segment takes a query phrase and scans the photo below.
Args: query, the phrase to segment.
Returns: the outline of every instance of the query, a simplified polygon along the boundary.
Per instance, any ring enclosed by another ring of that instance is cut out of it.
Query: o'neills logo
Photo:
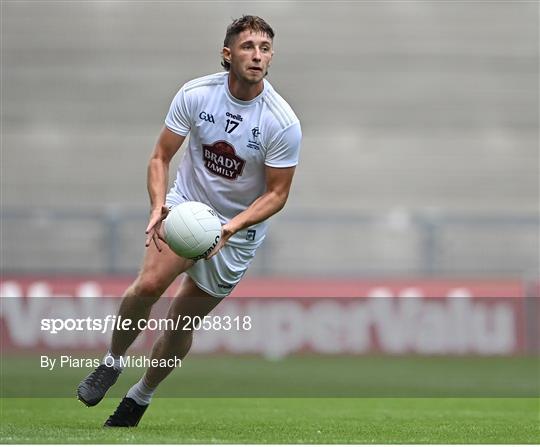
[[[205,167],[211,172],[215,174],[230,180],[234,180],[241,175],[246,161],[237,156],[232,145],[224,141],[218,141],[210,145],[202,144],[203,152],[203,158]]]

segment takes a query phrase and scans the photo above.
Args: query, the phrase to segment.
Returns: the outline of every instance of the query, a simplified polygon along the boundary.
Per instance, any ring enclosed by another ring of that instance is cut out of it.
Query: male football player
[[[222,65],[225,71],[193,80],[182,86],[173,100],[149,162],[147,181],[151,207],[143,265],[137,278],[125,293],[119,311],[120,316],[133,322],[148,318],[153,305],[180,274],[185,272],[180,286],[170,306],[168,317],[176,320],[177,316],[204,317],[225,297],[229,295],[246,271],[266,233],[267,219],[282,209],[286,203],[299,156],[301,137],[300,123],[292,109],[265,78],[272,60],[274,31],[261,17],[246,15],[232,22],[227,29],[222,52]],[[163,240],[161,225],[169,210],[183,201],[199,201],[211,206],[218,214],[222,223],[221,240],[206,259],[197,261],[182,258],[173,253]],[[102,365],[81,382],[78,388],[78,398],[89,407],[99,403],[122,371],[122,357],[140,332],[135,324],[129,331],[114,330],[111,345]],[[141,380],[132,387],[104,425],[110,427],[137,426],[157,387],[175,367],[149,367]],[[185,358],[192,344],[192,330],[165,330],[152,348],[152,359]],[[179,167],[173,187],[167,192],[169,164],[189,133],[189,142]]]

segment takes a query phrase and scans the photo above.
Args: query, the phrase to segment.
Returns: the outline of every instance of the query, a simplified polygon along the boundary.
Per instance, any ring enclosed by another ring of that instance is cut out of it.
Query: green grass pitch
[[[132,429],[105,429],[100,426],[115,407],[117,399],[106,399],[98,407],[87,409],[74,399],[60,398],[3,398],[2,403],[2,425],[0,442],[7,443],[221,443],[408,443],[539,443],[538,399],[500,398],[251,398],[162,398],[154,400],[138,428]]]
[[[38,355],[11,357],[4,355],[1,362],[0,443],[200,443],[204,444],[243,443],[341,443],[409,444],[456,443],[507,443],[540,444],[539,389],[539,362],[537,357],[487,358],[297,356],[274,362],[255,357],[216,356],[210,357],[193,356],[162,385],[137,429],[103,429],[102,424],[114,410],[120,398],[142,374],[143,370],[133,368],[125,371],[106,399],[95,408],[86,408],[74,398],[76,385],[90,370],[67,368],[49,372],[39,367]]]

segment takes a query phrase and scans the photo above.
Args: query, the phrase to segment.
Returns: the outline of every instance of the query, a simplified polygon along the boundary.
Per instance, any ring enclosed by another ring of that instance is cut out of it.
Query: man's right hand
[[[161,252],[162,248],[159,241],[160,240],[166,243],[163,232],[162,224],[163,220],[168,216],[169,210],[165,205],[160,208],[152,210],[150,217],[149,223],[145,231],[147,236],[145,244],[148,248],[152,242],[154,243],[159,252]]]

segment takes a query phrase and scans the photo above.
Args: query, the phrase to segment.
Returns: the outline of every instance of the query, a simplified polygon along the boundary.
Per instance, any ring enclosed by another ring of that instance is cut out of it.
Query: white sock
[[[109,350],[104,358],[103,357],[102,364],[103,364],[107,365],[105,366],[111,366],[120,371],[124,370],[123,369],[122,362],[122,356],[117,356],[113,355]]]
[[[132,387],[131,387],[126,396],[133,399],[137,404],[142,405],[149,405],[153,395],[157,388],[150,388],[145,382],[143,375],[143,378]]]

